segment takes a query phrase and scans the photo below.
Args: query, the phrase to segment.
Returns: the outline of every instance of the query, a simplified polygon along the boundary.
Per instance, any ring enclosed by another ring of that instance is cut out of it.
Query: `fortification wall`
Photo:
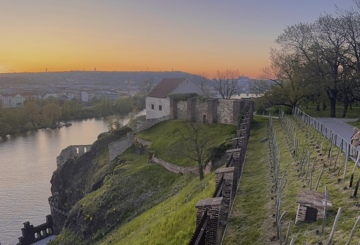
[[[230,124],[238,126],[239,120],[239,114],[242,109],[244,102],[243,100],[233,99],[210,99],[205,101],[200,99],[194,98],[186,100],[172,100],[171,115],[171,119],[177,119],[184,120],[201,123],[215,123]]]
[[[198,168],[196,167],[181,167],[167,162],[161,159],[157,158],[153,155],[151,160],[156,163],[162,166],[168,170],[174,173],[181,173],[185,174],[190,173],[199,174]]]
[[[218,101],[217,114],[218,121],[219,123],[228,124],[234,124],[233,118],[234,110],[234,100],[219,99]]]
[[[114,160],[117,156],[121,154],[125,151],[133,144],[134,144],[134,138],[135,138],[133,133],[127,133],[127,137],[117,141],[113,142],[108,145],[109,153],[109,159],[110,161]]]
[[[170,118],[170,116],[166,116],[159,118],[147,119],[139,123],[136,127],[136,128],[135,132],[139,132],[147,129],[153,126],[158,123],[163,121],[171,119]]]
[[[195,120],[196,122],[207,123],[208,120],[207,119],[208,104],[207,101],[203,101],[197,100],[195,104]]]
[[[59,156],[58,155],[56,159],[57,163],[57,166],[61,166],[71,158],[79,157],[85,153],[91,150],[91,146],[93,145],[71,145],[62,150]]]
[[[183,120],[187,120],[187,101],[185,101],[181,100],[183,101],[178,101],[177,104],[177,119]]]

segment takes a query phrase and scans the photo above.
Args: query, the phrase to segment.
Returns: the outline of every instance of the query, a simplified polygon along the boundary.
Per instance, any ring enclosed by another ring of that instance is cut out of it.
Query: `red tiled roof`
[[[180,83],[187,79],[185,78],[164,78],[163,80],[159,82],[149,94],[148,96],[151,97],[161,98],[165,98],[180,85]]]

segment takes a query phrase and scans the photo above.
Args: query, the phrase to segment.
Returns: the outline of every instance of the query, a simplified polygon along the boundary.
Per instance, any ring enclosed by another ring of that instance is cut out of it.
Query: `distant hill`
[[[200,76],[184,72],[178,71],[150,72],[152,71],[135,72],[117,71],[105,72],[107,71],[69,71],[67,72],[50,72],[28,73],[0,73],[0,85],[13,85],[11,86],[32,84],[41,85],[69,85],[69,83],[83,83],[97,85],[111,85],[115,86],[122,82],[131,81],[138,83],[151,80],[156,84],[164,78],[180,78],[184,77],[194,81],[195,82],[199,80]]]

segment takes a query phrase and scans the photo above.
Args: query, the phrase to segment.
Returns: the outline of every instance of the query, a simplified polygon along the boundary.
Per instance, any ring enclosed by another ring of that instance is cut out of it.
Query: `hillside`
[[[183,244],[189,241],[195,229],[196,210],[195,205],[199,199],[211,196],[214,190],[215,177],[213,173],[207,174],[201,182],[195,174],[175,174],[156,164],[150,163],[148,153],[139,155],[134,146],[111,162],[108,161],[107,145],[111,142],[125,136],[129,129],[125,128],[113,134],[101,134],[90,151],[77,159],[68,161],[54,173],[52,180],[52,188],[53,200],[58,201],[58,208],[69,214],[64,218],[64,228],[61,233],[51,244]],[[179,131],[185,132],[188,123],[174,120],[161,123],[143,132],[137,136],[153,142],[148,150],[160,156],[165,152],[164,157],[169,162],[181,164],[184,155],[176,153],[178,147],[186,143],[185,139],[178,135]],[[208,153],[214,152],[217,154],[208,154],[208,158],[214,159],[224,152],[227,140],[233,136],[235,126],[220,125],[203,125],[199,126],[203,135],[214,138],[208,146]],[[188,165],[197,166],[196,162],[186,161]]]
[[[223,245],[242,244],[281,244],[277,234],[276,213],[281,214],[279,234],[283,244],[290,244],[290,240],[294,240],[294,244],[358,244],[360,236],[358,228],[354,229],[354,235],[352,242],[348,243],[352,230],[359,215],[359,203],[358,198],[354,197],[355,183],[349,188],[350,178],[354,164],[350,159],[346,159],[336,146],[331,148],[331,143],[312,128],[300,120],[291,116],[280,120],[274,119],[272,130],[269,126],[269,119],[265,117],[254,117],[254,122],[249,141],[245,164],[241,180],[229,219]],[[314,222],[305,222],[301,221],[295,224],[298,206],[297,199],[298,193],[305,190],[311,190],[323,193],[327,189],[333,207],[328,210],[325,222],[321,216]],[[334,228],[336,217],[340,207],[341,209],[339,219]],[[283,178],[284,184],[281,192],[277,191]],[[276,204],[280,202],[279,211],[276,211]],[[295,137],[298,142],[295,149],[294,142]],[[274,137],[272,140],[269,131],[273,132]],[[354,183],[358,177],[358,173],[355,173]],[[281,201],[276,202],[279,195]],[[328,243],[331,237],[332,241]]]

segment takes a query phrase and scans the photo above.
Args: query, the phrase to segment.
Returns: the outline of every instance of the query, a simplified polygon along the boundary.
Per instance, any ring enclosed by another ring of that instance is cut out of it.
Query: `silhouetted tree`
[[[231,97],[232,96],[238,92],[238,84],[239,72],[236,70],[232,70],[226,69],[228,70],[222,71],[223,72],[218,71],[216,76],[213,79],[213,87],[220,95],[223,99],[230,99]]]

